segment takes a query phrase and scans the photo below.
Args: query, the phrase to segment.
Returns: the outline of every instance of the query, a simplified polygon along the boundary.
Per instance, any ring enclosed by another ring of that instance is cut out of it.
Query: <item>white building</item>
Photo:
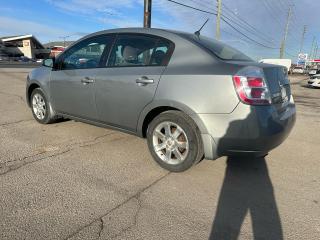
[[[7,53],[10,56],[24,56],[33,59],[43,59],[49,56],[50,51],[49,49],[45,49],[43,45],[37,39],[37,38],[30,34],[31,35],[22,35],[18,36],[4,37],[0,38],[1,41],[4,47],[2,51]]]

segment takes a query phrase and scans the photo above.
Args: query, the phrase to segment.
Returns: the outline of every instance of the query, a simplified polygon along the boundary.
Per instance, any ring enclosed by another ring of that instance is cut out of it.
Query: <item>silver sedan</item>
[[[42,67],[34,70],[28,75],[26,90],[27,99],[35,119],[42,124],[52,123],[59,118],[69,118],[103,127],[109,127],[147,138],[148,145],[152,156],[163,168],[177,172],[186,170],[203,158],[216,159],[221,156],[240,154],[262,156],[285,140],[294,125],[295,119],[295,107],[291,93],[286,69],[283,67],[255,62],[242,53],[220,42],[195,34],[157,29],[128,28],[104,31],[92,34],[81,39],[72,45],[56,58],[44,60]]]

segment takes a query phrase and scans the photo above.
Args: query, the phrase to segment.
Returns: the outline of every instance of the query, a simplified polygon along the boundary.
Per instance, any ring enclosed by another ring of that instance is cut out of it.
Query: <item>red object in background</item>
[[[314,62],[320,62],[320,59],[314,59]]]
[[[51,48],[50,57],[56,57],[57,55],[65,50],[65,47],[56,46],[58,47],[53,47]]]

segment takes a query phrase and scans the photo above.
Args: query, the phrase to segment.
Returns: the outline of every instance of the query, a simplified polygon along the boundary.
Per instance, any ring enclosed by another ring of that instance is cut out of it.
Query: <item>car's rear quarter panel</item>
[[[214,113],[219,114],[232,112],[237,105],[239,101],[234,88],[231,76],[225,75],[185,75],[183,74],[171,75],[163,74],[156,93],[155,100],[165,100],[169,99],[175,102],[180,102],[186,105],[193,110],[194,113],[199,114],[205,114]]]
[[[202,113],[231,113],[239,101],[233,86],[232,75],[236,70],[233,66],[217,59],[211,54],[205,50],[182,38],[176,37],[173,40],[175,44],[175,49],[170,61],[160,80],[155,96],[154,100],[158,101],[165,100],[170,100],[174,102],[179,102],[189,107],[195,114]]]

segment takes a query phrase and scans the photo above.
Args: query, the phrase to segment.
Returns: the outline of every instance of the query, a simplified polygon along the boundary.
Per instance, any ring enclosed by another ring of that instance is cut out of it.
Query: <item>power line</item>
[[[272,17],[279,25],[279,27],[283,25],[280,21],[277,14],[275,12],[280,9],[271,4],[268,0],[262,0],[263,4],[266,9]],[[287,34],[296,41],[298,42],[300,41],[293,33],[289,31],[289,28]],[[292,11],[291,13],[291,17],[293,15]],[[294,5],[291,5],[291,9],[292,7]]]
[[[226,19],[230,20],[231,19],[225,16],[221,16],[221,20],[224,22],[235,31],[256,44],[269,49],[278,49],[280,48],[271,47],[259,42],[254,39],[253,39],[245,34],[235,27],[230,23],[226,20]],[[176,4],[182,6],[198,11],[209,14],[217,16],[217,13],[209,11],[208,11],[198,8],[185,4],[172,0],[168,0],[168,1]]]
[[[264,38],[265,34],[257,29],[246,21],[241,18],[230,9],[224,4],[221,4],[230,12],[224,12],[228,14],[227,16],[228,16],[233,20],[232,22],[246,30],[254,34],[264,40],[270,42],[270,40],[267,40]],[[279,1],[281,1],[279,5],[281,7],[279,8],[275,6],[274,7],[274,8],[270,6],[269,3],[267,3],[268,5],[265,5],[265,6],[268,12],[269,10],[268,6],[269,7],[270,7],[271,11],[274,10],[278,11],[277,10],[281,13],[283,10],[281,12],[282,7],[286,7],[284,2],[281,0]],[[231,14],[233,15],[243,23],[248,26],[248,27],[261,34],[261,35],[254,33],[246,27],[246,28],[241,25],[237,22],[233,22],[235,21],[233,17]],[[296,55],[288,51],[284,51],[286,55],[288,55],[292,57],[296,57]],[[297,41],[297,39],[292,33],[288,31],[288,34],[292,37]],[[293,52],[295,52],[298,50],[293,50],[290,48],[286,48]],[[234,36],[236,35],[230,34],[230,32],[224,31],[224,32]],[[276,18],[276,20],[280,25],[282,24]],[[203,4],[201,3],[202,6],[208,7]],[[196,2],[193,0],[189,0],[194,2]],[[273,11],[271,14],[273,15]],[[275,48],[275,50],[277,49],[279,48]],[[240,37],[238,36],[237,36],[238,38]],[[267,36],[268,38],[270,37],[268,36]],[[240,39],[244,40],[241,38],[240,38]],[[274,42],[271,43],[274,44]]]
[[[276,13],[275,15],[272,9],[269,4],[270,3],[266,1],[268,0],[263,0],[262,3],[263,1],[263,6],[264,6],[275,21],[279,24],[278,27],[280,27],[282,25],[278,18],[277,17]]]
[[[283,0],[279,0],[279,2],[282,8],[286,8],[287,4],[287,2],[286,4]],[[290,5],[290,4],[289,3],[289,5]]]
[[[297,56],[286,51],[285,50],[285,54],[288,55],[292,57],[297,57]]]
[[[279,2],[279,0],[276,0],[277,4],[272,0],[268,1],[270,0],[265,0],[269,3],[268,4],[270,7],[275,13],[276,15],[277,13],[283,15],[286,13],[283,9],[283,8],[286,9],[286,6],[283,7]]]
[[[307,29],[307,25],[304,25],[304,29],[303,29],[301,41],[299,53],[301,53],[303,49],[303,47],[305,36]]]
[[[309,58],[311,59],[314,47],[315,47],[316,39],[315,35],[314,37],[313,35],[313,39],[310,52],[309,54]]]
[[[243,36],[240,36],[234,33],[232,33],[223,29],[221,29],[221,32],[223,32],[230,35],[231,36],[236,37],[238,39],[243,40],[241,41],[247,43],[245,44],[250,44],[250,45],[254,44],[254,45],[256,44],[248,41],[246,41],[248,40],[241,37]],[[272,50],[279,50],[277,49],[269,49]]]
[[[222,13],[221,15],[222,5],[222,0],[217,0],[217,12],[216,27],[216,39],[219,40],[220,40],[220,21],[221,17]]]
[[[237,29],[231,24],[228,22],[223,18],[221,19],[234,30],[245,37],[259,45],[266,48],[273,49],[278,49],[280,48],[271,47],[263,44],[249,37]]]
[[[166,0],[168,1],[176,4],[182,6],[198,11],[212,15],[218,16],[217,15],[217,13],[215,13],[208,11],[204,10],[194,7],[193,7],[189,5],[184,4],[173,0]]]
[[[302,22],[298,20],[295,13],[294,9],[295,5],[293,4],[288,4],[292,6],[293,6],[292,9],[292,22],[295,26],[295,30],[297,30],[297,32],[303,31],[304,27],[304,25],[300,23]],[[299,37],[290,32],[289,35],[292,37],[297,41],[299,41]]]
[[[270,43],[273,44],[274,44],[275,39],[272,38],[273,42],[269,40],[270,36],[267,35],[259,30],[253,26],[236,14],[229,8],[224,4],[223,5],[229,12],[226,13],[230,14],[229,17],[231,14],[233,15],[242,22],[254,31],[257,33],[253,33],[256,35],[254,36],[258,36],[265,41]],[[250,33],[250,30],[246,30],[249,31]],[[257,34],[258,33],[260,34]]]
[[[267,41],[262,35],[262,37],[254,31],[253,31],[250,29],[249,29],[237,21],[232,18],[231,16],[227,16],[223,14],[222,15],[222,16],[229,20],[229,21],[235,25],[236,25],[241,28],[250,33],[256,37],[258,37],[262,40],[271,44],[274,44],[274,42],[271,42],[271,41],[267,39]]]
[[[284,25],[281,22],[282,20],[278,18],[278,15],[276,13],[277,10],[281,12],[283,12],[273,4],[271,3],[267,0],[263,0],[263,3],[265,7],[269,13],[279,25],[280,26]],[[297,39],[299,38],[297,37],[290,32],[287,33],[291,36],[290,37],[294,38],[295,41],[301,41]],[[293,13],[290,15],[294,17],[294,14]],[[290,4],[293,6],[295,5]],[[290,5],[289,2],[288,4]],[[297,23],[296,25],[298,25]]]
[[[200,1],[194,0],[188,0],[194,3],[202,6],[206,8],[209,8],[209,6],[203,3],[205,1],[198,2]],[[206,4],[212,4],[210,3],[206,2],[208,3]]]
[[[275,44],[275,39],[272,38],[273,41],[270,41],[270,36],[262,32],[253,26],[245,20],[233,12],[226,4],[222,3],[222,5],[227,11],[222,12],[222,15],[229,19],[231,21],[235,24],[247,31],[253,34],[254,34],[254,36],[258,37],[262,40],[271,44]],[[198,4],[206,8],[208,8],[210,7],[202,2],[198,2],[195,0],[188,0],[194,3]],[[241,20],[239,21],[245,24],[240,24],[238,20]],[[208,5],[209,3],[205,1]],[[237,20],[236,19],[234,18],[237,18]]]
[[[225,14],[221,14],[234,24],[257,37],[263,41],[273,45],[277,43],[273,37],[272,40],[274,41],[270,41],[270,36],[267,35],[256,28],[250,24],[242,18],[236,14],[229,8],[223,3],[222,2],[223,7],[229,11],[224,11]],[[288,33],[291,40],[292,37],[295,41],[300,41],[297,36],[293,35],[293,33],[289,31]],[[194,0],[188,0],[190,1],[198,4],[207,8],[209,8],[210,7],[202,2],[198,2]],[[282,25],[278,20],[276,21],[281,25]],[[205,3],[209,4],[206,0]],[[239,23],[241,22],[245,24],[243,24]],[[268,7],[267,10],[269,11]],[[237,20],[240,20],[240,22],[238,21]]]
[[[283,41],[282,40],[280,51],[280,58],[283,58],[285,49],[285,46],[287,38],[290,22],[291,15],[292,11],[292,6],[291,4],[288,12],[288,13],[286,25]]]

